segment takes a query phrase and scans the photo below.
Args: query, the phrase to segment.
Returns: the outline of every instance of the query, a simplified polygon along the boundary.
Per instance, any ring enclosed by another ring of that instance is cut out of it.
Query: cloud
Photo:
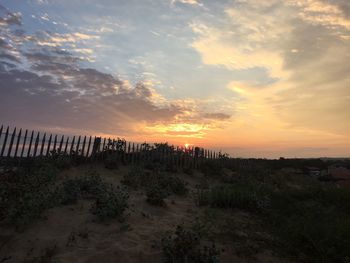
[[[195,5],[202,6],[204,5],[197,0],[171,0],[171,4],[174,4],[178,2],[179,3],[191,5]]]
[[[205,115],[204,113],[204,118],[218,120],[227,120],[231,118],[231,115],[224,113],[206,113]]]
[[[117,134],[121,136],[128,136],[144,134],[164,134],[175,137],[182,136],[202,136],[209,126],[213,127],[217,123],[226,120],[229,116],[224,113],[206,111],[167,99],[157,92],[154,87],[157,83],[148,80],[140,82],[133,86],[127,81],[93,68],[82,66],[82,60],[77,53],[92,54],[91,48],[69,46],[71,44],[100,39],[97,35],[74,32],[70,33],[55,33],[47,31],[42,31],[31,34],[13,29],[13,24],[7,24],[6,32],[2,32],[5,38],[0,38],[0,89],[2,95],[0,99],[0,118],[4,123],[15,124],[31,127],[45,127],[49,129],[57,129],[62,132],[82,129],[99,133]],[[156,127],[167,127],[165,133]]]
[[[330,28],[335,27],[350,29],[350,20],[347,16],[349,13],[349,3],[346,3],[346,1],[335,1],[332,3],[328,1],[319,0],[315,0],[297,1],[293,0],[288,2],[289,3],[300,8],[299,16],[304,20],[313,24],[319,24]]]
[[[285,34],[290,30],[290,26],[283,20],[276,19],[280,12],[273,9],[269,12],[261,13],[261,10],[249,3],[242,4],[239,8],[227,8],[225,11],[225,16],[219,24],[214,26],[208,23],[197,21],[189,24],[193,31],[197,36],[191,46],[198,51],[204,64],[222,66],[231,70],[237,70],[257,68],[257,67],[264,68],[269,72],[270,78],[287,78],[289,73],[283,70],[283,59],[280,53],[276,51],[276,47]],[[279,24],[278,28],[275,24]]]
[[[0,6],[0,16],[1,14],[0,21],[0,26],[17,25],[21,25],[22,21],[22,15],[20,12],[14,13],[9,11],[4,7],[1,4]]]
[[[109,74],[103,73],[95,69],[82,67],[79,58],[70,52],[57,46],[49,45],[42,46],[40,42],[44,37],[46,42],[59,44],[69,42],[85,41],[98,38],[97,36],[80,33],[72,33],[62,34],[45,32],[40,34],[30,35],[23,32],[19,35],[9,27],[14,25],[14,15],[8,12],[6,17],[0,20],[6,22],[7,29],[5,37],[0,39],[0,77],[1,81],[0,88],[2,95],[0,101],[1,120],[6,123],[18,123],[36,125],[45,125],[51,127],[61,127],[69,129],[83,127],[87,129],[98,131],[121,132],[133,131],[134,123],[144,123],[169,122],[182,112],[180,108],[170,103],[162,106],[156,105],[157,95],[154,90],[139,82],[134,88],[124,84],[125,82]],[[8,43],[13,41],[22,44],[14,45]],[[92,53],[86,49],[79,52]],[[20,59],[10,53],[16,52]],[[21,64],[22,59],[27,64]]]
[[[204,64],[223,66],[233,71],[240,69],[250,69],[256,67],[264,67],[269,73],[271,78],[276,78],[271,84],[245,82],[233,80],[227,87],[242,98],[236,107],[241,114],[248,111],[253,115],[252,108],[268,113],[272,120],[276,121],[276,117],[288,127],[304,127],[315,131],[319,130],[337,134],[350,134],[349,115],[350,110],[349,97],[349,86],[350,56],[350,46],[346,36],[350,35],[348,26],[350,10],[348,2],[339,0],[334,2],[313,0],[301,1],[264,1],[249,0],[243,1],[233,7],[227,7],[225,11],[226,17],[217,25],[198,21],[191,24],[191,28],[197,36],[192,45],[201,55]]]

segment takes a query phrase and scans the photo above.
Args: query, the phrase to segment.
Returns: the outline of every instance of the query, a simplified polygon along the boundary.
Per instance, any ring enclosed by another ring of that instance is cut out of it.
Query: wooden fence
[[[219,158],[219,154],[213,151],[197,147],[182,147],[170,145],[166,143],[152,143],[154,144],[128,142],[122,139],[108,138],[104,138],[93,136],[71,136],[59,135],[42,132],[6,127],[0,126],[0,160],[7,160],[20,160],[24,158],[39,158],[57,155],[63,155],[88,160],[112,159],[115,158],[127,164],[129,163],[152,162],[170,163],[182,168],[198,168],[205,159],[215,159]]]

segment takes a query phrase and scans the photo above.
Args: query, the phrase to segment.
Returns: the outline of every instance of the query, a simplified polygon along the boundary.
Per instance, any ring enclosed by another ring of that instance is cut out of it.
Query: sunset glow
[[[350,156],[350,5],[348,0],[263,1],[253,0],[214,1],[210,0],[147,0],[143,1],[109,0],[94,1],[42,0],[0,0],[0,124],[69,134],[104,135],[139,142],[167,142],[174,145],[199,146],[227,152],[233,156],[277,158],[281,156],[291,157]]]

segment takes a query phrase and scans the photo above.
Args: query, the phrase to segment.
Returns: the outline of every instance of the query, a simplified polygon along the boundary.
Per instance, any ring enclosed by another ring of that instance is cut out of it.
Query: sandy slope
[[[16,233],[13,229],[0,227],[0,262],[42,262],[121,262],[125,263],[162,262],[162,257],[160,247],[160,241],[169,231],[173,231],[177,225],[183,222],[190,224],[200,214],[202,209],[197,207],[190,196],[184,197],[172,196],[166,200],[167,207],[156,207],[148,204],[142,191],[130,191],[129,208],[126,213],[126,220],[122,223],[116,219],[104,224],[94,222],[93,216],[89,213],[90,201],[81,199],[77,204],[50,209],[45,214],[45,219],[32,224],[23,233]],[[238,257],[234,248],[236,243],[224,236],[217,236],[217,241],[221,249],[221,262],[283,262],[268,251],[264,250],[251,257]],[[101,166],[97,166],[97,170],[104,180],[118,185],[123,175],[128,172],[128,168],[123,167],[118,170],[108,170]],[[233,227],[237,227],[249,220],[249,215],[239,212],[225,211],[225,216],[219,217]],[[59,174],[61,178],[83,175],[89,166],[81,166],[72,168]],[[192,189],[199,181],[200,174],[196,172],[193,176],[181,175],[189,184]]]

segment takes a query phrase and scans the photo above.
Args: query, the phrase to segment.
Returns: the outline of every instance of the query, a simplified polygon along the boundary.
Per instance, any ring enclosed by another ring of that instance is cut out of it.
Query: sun
[[[185,146],[185,148],[189,148],[190,144],[186,143]]]

